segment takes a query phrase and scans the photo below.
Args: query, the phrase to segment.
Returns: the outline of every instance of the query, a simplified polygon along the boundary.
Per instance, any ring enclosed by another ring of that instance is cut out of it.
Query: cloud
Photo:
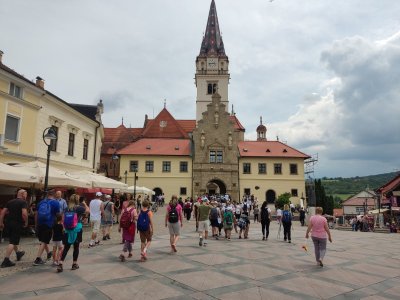
[[[338,167],[333,165],[340,161],[345,169],[347,164],[353,165],[355,161],[368,165],[374,164],[386,169],[392,167],[399,166],[400,160],[398,152],[400,145],[400,34],[398,33],[390,38],[376,42],[357,36],[335,41],[330,48],[322,52],[321,61],[334,76],[330,79],[321,82],[321,87],[324,91],[321,96],[314,94],[305,97],[299,106],[298,111],[285,122],[275,123],[270,126],[271,130],[297,147],[310,154],[318,152],[321,159],[331,160],[330,167],[331,173]],[[354,171],[359,171],[360,167],[355,167]]]

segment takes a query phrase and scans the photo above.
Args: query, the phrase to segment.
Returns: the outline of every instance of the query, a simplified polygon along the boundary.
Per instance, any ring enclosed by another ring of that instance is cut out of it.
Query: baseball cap
[[[103,194],[100,192],[96,192],[96,197],[101,197]]]
[[[207,197],[203,197],[202,201],[204,202],[208,201]]]
[[[105,195],[106,200],[107,199],[110,199],[111,197],[111,195]]]

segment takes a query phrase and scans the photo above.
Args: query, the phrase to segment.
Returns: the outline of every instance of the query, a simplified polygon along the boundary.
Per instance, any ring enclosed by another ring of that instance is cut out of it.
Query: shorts
[[[38,227],[38,238],[40,242],[47,244],[49,244],[51,239],[52,239],[52,228],[51,228],[44,224],[40,224]]]
[[[168,223],[169,234],[171,235],[175,235],[179,236],[180,234],[180,226],[179,222],[174,222],[176,223]]]
[[[91,220],[91,224],[92,230],[93,233],[97,233],[100,229],[100,225],[101,221],[99,220]]]
[[[206,221],[199,221],[198,224],[199,224],[198,228],[198,232],[207,231],[209,231],[209,220],[204,220]]]
[[[63,248],[61,247],[63,247],[63,242],[61,241],[53,241],[53,247]]]
[[[210,222],[211,222],[211,226],[214,227],[219,227],[218,219],[211,219]]]
[[[152,239],[152,233],[149,228],[149,230],[145,231],[139,231],[141,243],[143,243],[150,242]]]
[[[9,244],[15,245],[19,245],[21,235],[23,227],[21,226],[23,225],[15,224],[10,224],[7,226],[7,230],[9,235]]]

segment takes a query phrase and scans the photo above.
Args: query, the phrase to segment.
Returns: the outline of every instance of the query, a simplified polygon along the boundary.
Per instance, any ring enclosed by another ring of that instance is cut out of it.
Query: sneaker
[[[8,258],[5,258],[2,263],[1,266],[1,268],[11,267],[15,266],[15,263],[11,262]]]
[[[101,239],[104,241],[108,240],[107,239],[107,237],[105,236]]]
[[[59,273],[63,272],[63,265],[61,264],[59,264],[57,268],[57,273]]]
[[[71,270],[75,270],[79,269],[79,265],[75,263],[73,264],[72,265]]]
[[[99,245],[100,243],[100,241],[95,241],[95,246]]]
[[[17,251],[16,253],[17,261],[20,261],[23,256],[24,256],[25,252],[26,251]]]
[[[125,256],[121,254],[119,257],[120,261],[123,262],[125,261]]]
[[[95,246],[95,244],[90,244],[89,243],[88,248],[91,248]]]
[[[291,240],[289,240],[288,243],[291,243]]]
[[[37,257],[33,263],[33,267],[34,266],[44,265],[46,262],[42,260],[42,259],[38,257],[38,259]]]
[[[204,238],[200,237],[199,242],[199,246],[202,246],[203,244],[203,239]]]
[[[53,260],[52,267],[56,267],[60,264],[58,262],[54,261]]]
[[[52,251],[51,251],[47,253],[47,260],[50,260],[52,257]]]
[[[129,253],[128,256],[128,258],[131,258],[132,257],[132,253]]]

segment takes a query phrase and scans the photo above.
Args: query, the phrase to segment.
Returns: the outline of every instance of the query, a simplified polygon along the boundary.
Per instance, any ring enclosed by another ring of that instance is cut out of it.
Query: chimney
[[[2,64],[2,57],[4,53],[4,52],[0,50],[0,64]]]
[[[41,77],[37,76],[36,79],[36,86],[42,89],[44,89],[44,81]]]

